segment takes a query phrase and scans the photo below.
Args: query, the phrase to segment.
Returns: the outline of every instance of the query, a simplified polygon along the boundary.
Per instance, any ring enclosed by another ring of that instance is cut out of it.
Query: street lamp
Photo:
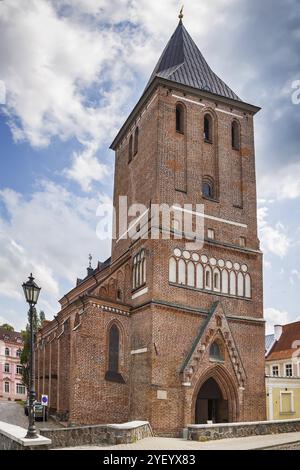
[[[33,323],[35,306],[38,300],[39,294],[41,289],[34,281],[32,274],[31,273],[27,282],[22,284],[23,289],[26,300],[29,305],[29,312],[30,334],[30,349],[29,372],[29,410],[28,414],[29,420],[29,424],[27,433],[25,437],[32,439],[38,437],[35,426],[34,411],[35,390],[34,381],[34,338]]]

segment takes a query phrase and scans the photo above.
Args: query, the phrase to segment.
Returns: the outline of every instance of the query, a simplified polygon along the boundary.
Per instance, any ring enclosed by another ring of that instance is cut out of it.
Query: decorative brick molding
[[[294,420],[280,421],[262,421],[254,422],[217,424],[209,425],[189,425],[187,435],[188,440],[203,441],[252,436],[296,432],[300,432],[300,419]]]
[[[85,426],[51,429],[42,429],[41,431],[42,435],[51,439],[52,443],[51,448],[68,447],[87,445],[111,445],[132,443],[147,437],[152,436],[152,431],[149,423],[145,421],[134,421],[128,423],[118,424]]]

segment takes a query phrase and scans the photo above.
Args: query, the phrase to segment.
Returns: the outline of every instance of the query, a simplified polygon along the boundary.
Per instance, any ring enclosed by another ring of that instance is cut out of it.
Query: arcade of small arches
[[[173,253],[169,260],[169,283],[184,287],[214,292],[234,297],[251,298],[251,278],[246,264],[235,263],[221,259],[209,258],[204,254],[192,253],[187,250],[183,251],[177,248]]]

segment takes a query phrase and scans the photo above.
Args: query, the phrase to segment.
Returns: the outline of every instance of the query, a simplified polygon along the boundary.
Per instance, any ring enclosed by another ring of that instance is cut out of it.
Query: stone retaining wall
[[[221,439],[243,437],[262,435],[295,432],[300,432],[300,419],[281,421],[268,421],[244,423],[236,423],[205,425],[190,425],[187,429],[187,436],[188,440],[200,441],[204,441]]]
[[[144,438],[152,435],[150,424],[148,422],[136,421],[135,422],[112,425],[102,425],[80,426],[64,428],[50,429],[41,429],[40,431],[41,435],[52,440],[51,448],[68,447],[72,447],[84,445],[111,445],[132,443]]]
[[[43,436],[39,436],[34,439],[29,439],[25,437],[27,432],[27,430],[21,427],[4,422],[0,422],[0,450],[47,450],[51,445],[51,440]]]

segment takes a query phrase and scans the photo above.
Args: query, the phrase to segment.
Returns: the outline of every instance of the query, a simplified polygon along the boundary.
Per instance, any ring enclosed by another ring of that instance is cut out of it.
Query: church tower
[[[115,153],[114,204],[116,237],[112,240],[112,256],[93,270],[90,265],[85,279],[77,281],[77,285],[61,299],[61,312],[38,333],[36,356],[37,386],[38,394],[49,394],[50,407],[67,421],[79,424],[92,424],[148,420],[157,434],[179,434],[185,426],[193,423],[250,421],[265,420],[263,287],[262,280],[262,256],[257,235],[257,220],[254,135],[253,120],[259,108],[243,101],[213,72],[184,26],[180,14],[180,21],[159,60],[141,97],[111,145]],[[163,207],[168,209],[157,213],[152,208]]]
[[[256,182],[253,118],[260,108],[244,102],[211,70],[200,51],[185,28],[181,19],[157,64],[142,96],[112,144],[116,157],[114,202],[117,209],[119,195],[128,195],[128,206],[134,203],[144,204],[149,211],[139,222],[140,238],[113,241],[112,262],[125,255],[130,255],[132,275],[132,350],[148,350],[132,357],[132,396],[131,411],[135,417],[142,417],[140,410],[147,410],[147,417],[155,428],[163,432],[192,422],[260,420],[265,416],[263,293],[262,288],[262,257],[257,236]],[[143,225],[154,218],[150,208],[153,203],[182,207],[190,203],[197,218],[196,205],[202,205],[203,244],[188,243],[182,232],[182,217],[184,210],[174,210],[171,215],[171,235],[167,241],[163,235],[167,230],[161,217],[159,222],[160,240],[145,239]]]

